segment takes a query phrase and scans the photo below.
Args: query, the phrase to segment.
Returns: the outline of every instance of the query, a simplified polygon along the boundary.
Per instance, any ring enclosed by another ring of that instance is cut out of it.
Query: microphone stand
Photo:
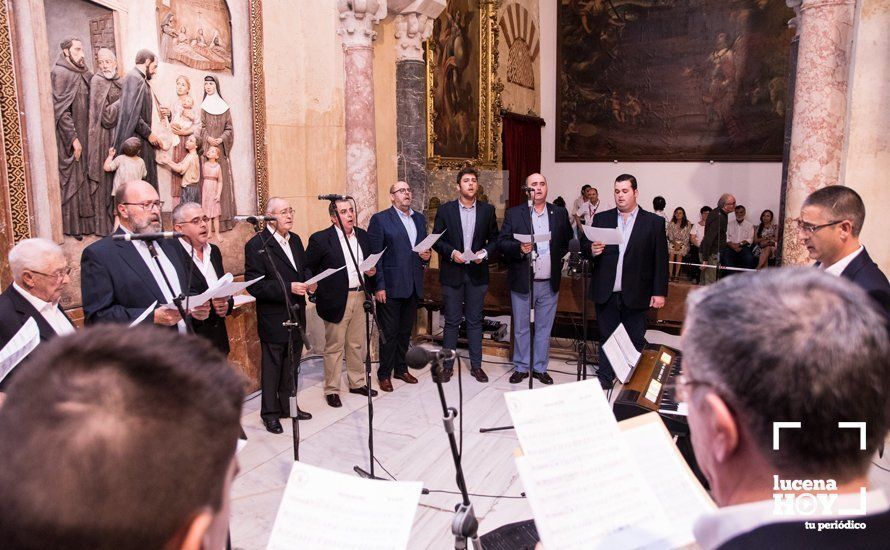
[[[581,267],[582,293],[582,319],[582,339],[581,346],[579,350],[578,359],[577,381],[588,379],[587,378],[587,311],[588,267],[588,262],[581,252],[579,255]]]
[[[371,344],[371,319],[378,328],[381,338],[385,343],[385,338],[380,330],[373,298],[367,286],[364,274],[360,271],[357,256],[353,251],[347,239],[347,249],[352,263],[357,273],[360,287],[364,295],[363,307],[365,314],[365,338],[366,342],[365,365],[365,379],[367,392],[368,410],[368,437],[369,459],[369,468],[368,472],[356,464],[353,469],[358,476],[365,478],[378,479],[374,473],[374,466],[375,462],[373,436],[373,402],[371,392],[371,356],[370,352]],[[346,235],[344,225],[338,209],[336,207],[337,199],[331,199],[339,227],[346,239]],[[353,232],[358,247],[358,238],[354,225]],[[354,212],[358,210],[353,198]]]
[[[183,292],[177,294],[174,290],[170,281],[160,262],[156,248],[153,241],[147,241],[147,245],[150,255],[154,260],[170,293],[173,297],[172,300],[178,311],[185,325],[187,334],[194,334],[194,332],[191,320],[187,315],[182,303],[183,297]]]
[[[299,303],[292,303],[290,297],[291,293],[269,252],[268,243],[269,239],[274,237],[274,230],[269,236],[261,239],[262,252],[268,260],[274,274],[281,287],[288,317],[282,324],[287,330],[288,334],[287,353],[288,375],[292,380],[291,394],[289,398],[289,412],[292,420],[293,434],[294,460],[299,462],[299,446],[300,442],[299,427],[299,410],[297,402],[297,395],[298,379],[300,372],[300,363],[294,361],[293,329],[297,330],[301,337],[301,342],[305,342],[307,338],[304,329],[301,325],[296,311],[299,307]],[[256,234],[261,235],[261,230],[259,226],[259,221],[253,221]]]

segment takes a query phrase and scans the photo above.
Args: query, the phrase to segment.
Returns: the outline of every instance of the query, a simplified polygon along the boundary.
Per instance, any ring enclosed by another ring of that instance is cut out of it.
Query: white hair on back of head
[[[270,197],[267,202],[265,213],[266,215],[270,215],[271,213],[275,211],[278,204],[286,202],[283,198],[279,197]]]
[[[64,253],[61,247],[55,243],[47,239],[39,238],[29,238],[21,241],[15,245],[9,253],[8,257],[14,280],[20,282],[24,271],[28,269],[40,271],[52,259],[59,256],[64,257]]]

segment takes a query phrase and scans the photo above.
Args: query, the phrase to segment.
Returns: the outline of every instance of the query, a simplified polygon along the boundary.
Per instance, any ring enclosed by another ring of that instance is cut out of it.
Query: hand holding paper
[[[40,336],[38,327],[35,320],[32,316],[16,333],[9,341],[0,352],[0,382],[32,351],[36,348],[40,341]]]
[[[375,267],[386,250],[385,247],[382,251],[376,254],[372,254],[367,257],[360,263],[359,268],[360,272],[364,273]]]
[[[545,233],[530,235],[514,233],[512,237],[521,243],[533,243],[546,242],[551,240],[551,232]]]
[[[335,273],[343,269],[345,269],[345,265],[338,268],[329,268],[304,282],[307,286],[311,286],[317,283]]]
[[[585,236],[591,243],[598,242],[607,245],[619,245],[622,241],[622,236],[617,228],[601,228],[584,225],[583,229]]]

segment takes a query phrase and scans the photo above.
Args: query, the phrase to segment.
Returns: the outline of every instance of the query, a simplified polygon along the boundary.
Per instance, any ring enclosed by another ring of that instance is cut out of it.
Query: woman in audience
[[[689,252],[690,240],[690,233],[693,225],[688,222],[685,211],[681,206],[675,209],[672,218],[668,224],[666,230],[668,242],[669,264],[670,281],[678,281],[682,265],[680,263]]]
[[[769,260],[775,257],[777,233],[777,224],[774,223],[774,215],[772,211],[768,209],[762,212],[760,219],[760,223],[757,227],[755,237],[755,245],[752,252],[758,259],[757,269],[762,269],[767,267]]]

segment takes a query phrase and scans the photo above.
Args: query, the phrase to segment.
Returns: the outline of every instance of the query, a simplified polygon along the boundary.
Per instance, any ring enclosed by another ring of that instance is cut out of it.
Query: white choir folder
[[[598,382],[595,378],[591,380],[504,394],[522,449],[516,462],[544,548],[565,550],[662,548],[682,548],[694,543],[693,524],[700,515],[713,511],[715,506],[679,453],[671,436],[656,413],[650,413],[617,423]]]
[[[602,349],[609,361],[617,377],[622,384],[628,383],[641,357],[641,353],[634,346],[623,324],[619,323],[618,327],[614,331],[602,346]]]

